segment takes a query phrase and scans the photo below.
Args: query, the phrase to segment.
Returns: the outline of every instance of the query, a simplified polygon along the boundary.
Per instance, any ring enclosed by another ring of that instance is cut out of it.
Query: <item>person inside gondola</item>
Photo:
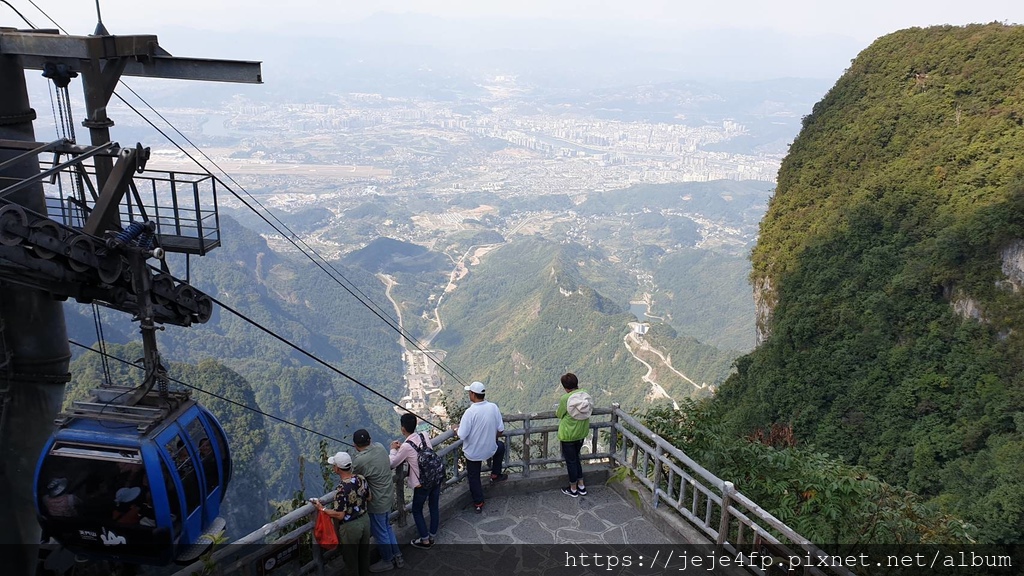
[[[68,478],[55,478],[48,483],[46,487],[46,493],[42,498],[44,508],[49,515],[55,517],[73,517],[78,513],[77,509],[79,504],[78,498],[68,490]]]
[[[142,488],[137,487],[124,487],[117,490],[115,497],[115,507],[112,515],[112,519],[119,524],[130,525],[139,524],[142,518],[141,496]]]
[[[117,468],[114,463],[98,462],[90,470],[90,474],[85,480],[83,502],[79,507],[80,515],[85,518],[96,519],[103,519],[110,518],[114,507],[114,503],[117,490],[115,483],[117,479]]]
[[[116,485],[122,487],[139,486],[145,474],[144,466],[140,463],[130,462],[119,462],[117,465],[118,470],[117,475]]]
[[[209,438],[202,438],[198,445],[201,462],[208,488],[209,491],[219,484],[218,464]]]

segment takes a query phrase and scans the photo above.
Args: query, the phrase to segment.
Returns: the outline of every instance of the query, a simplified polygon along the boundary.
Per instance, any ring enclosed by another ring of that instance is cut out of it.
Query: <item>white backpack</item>
[[[589,419],[593,411],[593,400],[589,393],[582,391],[578,391],[570,395],[567,401],[567,412],[573,419],[582,421]]]

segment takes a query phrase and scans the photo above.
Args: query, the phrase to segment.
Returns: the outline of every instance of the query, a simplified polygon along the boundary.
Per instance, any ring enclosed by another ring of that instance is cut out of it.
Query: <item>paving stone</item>
[[[593,509],[593,513],[598,517],[614,525],[621,525],[640,516],[640,512],[636,509],[625,503],[620,501],[599,507]]]
[[[577,526],[579,530],[596,534],[601,534],[608,529],[608,525],[603,521],[590,512],[584,512],[579,515],[577,519]]]
[[[545,510],[537,513],[534,518],[547,530],[552,531],[562,528],[569,527],[575,519],[575,516],[571,516],[566,514],[562,514],[552,511]]]
[[[506,505],[506,510],[508,514],[517,515],[521,514],[525,511],[533,510],[537,508],[538,500],[534,494],[522,494],[506,497],[500,499],[505,501]]]
[[[626,536],[626,541],[631,544],[668,544],[672,542],[649,522],[643,519],[638,518],[623,525],[623,529]]]
[[[480,534],[481,541],[487,544],[515,544],[514,538],[511,535],[502,533],[486,533],[484,534]]]
[[[620,525],[605,532],[602,536],[605,543],[612,544],[625,544],[626,542],[624,531]]]
[[[518,523],[515,519],[505,516],[500,517],[484,521],[477,524],[476,527],[479,532],[497,533],[502,532],[515,525]]]
[[[556,492],[545,492],[539,494],[536,500],[537,506],[575,516],[579,512],[580,506],[578,498],[572,498],[558,491]]]
[[[475,525],[466,521],[462,518],[458,517],[444,520],[440,523],[440,536],[445,543],[474,543],[478,541],[478,533]]]
[[[603,544],[602,537],[599,535],[572,529],[560,529],[555,534],[556,542],[561,543],[588,544]]]
[[[617,502],[621,502],[621,497],[613,490],[610,487],[602,485],[587,485],[588,495],[580,497],[581,501],[585,501],[596,505]]]
[[[554,534],[550,531],[544,528],[542,524],[535,519],[529,518],[521,522],[511,530],[511,533],[516,540],[522,543],[537,544],[555,544],[555,539]]]

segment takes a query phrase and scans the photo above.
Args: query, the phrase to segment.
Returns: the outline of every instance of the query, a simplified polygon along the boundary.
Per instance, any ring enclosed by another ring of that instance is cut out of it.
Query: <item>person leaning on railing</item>
[[[464,389],[469,393],[470,405],[464,413],[458,426],[454,428],[456,435],[463,440],[463,452],[466,458],[467,480],[475,512],[482,513],[484,506],[484,494],[480,477],[483,462],[490,458],[491,466],[490,480],[492,484],[502,482],[508,479],[508,474],[502,472],[503,459],[506,452],[505,442],[501,438],[504,432],[504,421],[497,405],[485,399],[486,388],[483,383],[476,381]]]
[[[577,376],[572,373],[567,373],[560,378],[564,393],[560,400],[556,415],[559,419],[558,436],[568,472],[569,486],[561,488],[561,492],[574,498],[588,494],[584,483],[580,453],[585,439],[589,430],[589,418],[580,419],[580,414],[574,404],[570,407],[570,397],[579,394],[586,394],[585,390],[580,390]]]
[[[370,566],[370,572],[377,573],[403,567],[404,561],[393,530],[389,522],[389,516],[394,504],[395,496],[392,484],[393,474],[389,460],[389,454],[382,444],[372,441],[369,432],[362,428],[353,433],[354,452],[350,452],[352,459],[354,472],[365,477],[370,485],[371,500],[367,507],[369,518],[371,535],[376,542],[381,559]]]
[[[366,509],[371,497],[369,483],[363,476],[354,474],[351,455],[339,451],[336,455],[328,458],[328,462],[341,480],[337,490],[334,509],[326,509],[318,499],[312,499],[313,504],[319,511],[324,511],[333,519],[338,522],[338,535],[346,574],[364,576],[369,575],[370,557],[370,529]]]
[[[402,432],[405,436],[404,441],[392,441],[390,453],[390,463],[392,470],[404,462],[408,463],[407,485],[413,490],[413,497],[411,512],[418,531],[419,537],[411,542],[412,547],[427,549],[434,545],[436,536],[439,530],[439,500],[441,483],[428,488],[421,485],[418,457],[418,453],[413,444],[423,449],[431,445],[431,438],[426,433],[416,433],[417,417],[410,413],[404,413],[400,419]],[[431,517],[429,531],[423,513],[424,502],[428,504]]]

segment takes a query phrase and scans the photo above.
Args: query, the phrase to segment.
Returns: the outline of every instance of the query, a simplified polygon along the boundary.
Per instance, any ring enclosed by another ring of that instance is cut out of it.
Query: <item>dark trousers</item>
[[[562,453],[565,460],[570,484],[575,483],[583,478],[583,474],[580,454],[584,439],[568,442],[561,442]]]
[[[483,490],[480,475],[483,462],[479,461],[467,460],[467,478],[469,485],[473,503],[482,503],[484,500]],[[504,441],[497,441],[497,450],[491,458],[492,462],[491,471],[491,475],[501,475],[506,448]]]

